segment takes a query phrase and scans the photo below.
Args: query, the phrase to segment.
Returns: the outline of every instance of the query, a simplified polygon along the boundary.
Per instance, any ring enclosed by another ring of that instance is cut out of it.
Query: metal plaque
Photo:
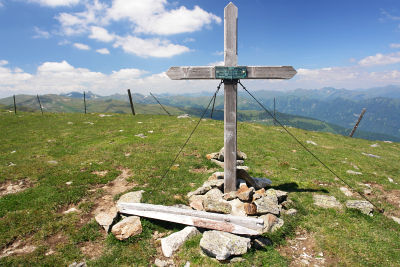
[[[233,67],[215,66],[215,78],[218,79],[228,79],[230,80],[243,79],[247,77],[247,68],[244,66]]]

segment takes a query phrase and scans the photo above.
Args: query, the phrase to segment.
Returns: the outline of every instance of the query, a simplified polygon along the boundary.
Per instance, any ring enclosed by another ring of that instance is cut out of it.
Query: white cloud
[[[90,47],[88,45],[80,43],[75,43],[72,45],[76,48],[80,50],[90,50]]]
[[[157,38],[149,39],[144,39],[133,36],[127,36],[125,37],[118,37],[116,43],[115,41],[114,47],[121,47],[125,52],[129,53],[134,54],[141,57],[148,57],[167,58],[184,53],[190,51],[189,48],[181,45],[172,44],[167,40],[161,40]]]
[[[94,26],[90,27],[91,33],[89,36],[89,38],[98,40],[104,42],[110,42],[114,40],[115,36],[109,33],[108,32],[105,28]]]
[[[48,39],[50,37],[50,33],[46,31],[42,30],[39,28],[35,26],[34,28],[35,36],[34,34],[33,38],[41,38]]]
[[[400,48],[400,43],[391,43],[390,46],[390,48],[394,48],[395,49]]]
[[[364,58],[357,63],[362,66],[367,66],[382,65],[386,65],[398,63],[400,62],[400,52],[395,52],[397,53],[385,54],[387,55],[379,53],[373,56],[369,56]]]
[[[102,49],[98,49],[95,51],[101,54],[110,54],[109,50],[106,48],[100,48]]]
[[[8,61],[6,60],[0,60],[0,66],[3,66],[8,64]]]
[[[195,39],[190,37],[188,37],[183,40],[184,43],[195,42]]]
[[[31,2],[37,3],[44,6],[54,7],[63,6],[70,6],[75,5],[79,3],[79,0],[28,0]]]

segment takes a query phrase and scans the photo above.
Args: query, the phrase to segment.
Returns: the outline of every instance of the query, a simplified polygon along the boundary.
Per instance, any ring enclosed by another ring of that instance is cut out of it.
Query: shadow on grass
[[[319,189],[303,188],[299,188],[298,184],[293,182],[291,183],[287,183],[276,186],[271,186],[271,188],[288,192],[316,192],[329,193],[329,191],[325,189]]]

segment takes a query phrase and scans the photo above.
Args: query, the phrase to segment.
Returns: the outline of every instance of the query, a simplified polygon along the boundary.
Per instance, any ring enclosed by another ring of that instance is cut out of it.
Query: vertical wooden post
[[[227,193],[236,190],[236,167],[237,145],[237,80],[224,80],[224,192]],[[234,4],[230,3],[224,8],[224,60],[225,66],[233,67],[237,65],[237,27],[238,9]]]
[[[13,95],[14,107],[15,116],[17,114],[16,101],[15,95]]]
[[[273,124],[276,125],[276,107],[275,96],[274,98],[274,111],[273,116],[274,114]]]
[[[355,132],[358,127],[359,124],[363,117],[365,112],[366,112],[366,108],[363,108],[361,113],[358,119],[358,120],[355,125],[349,136],[350,137],[352,137],[353,136]]]
[[[131,94],[130,89],[126,90],[128,91],[128,93],[131,109],[132,113],[135,117],[135,112],[134,108]]]
[[[42,115],[43,115],[43,111],[39,96],[37,93],[37,98],[39,105]]]
[[[87,112],[86,103],[86,99],[85,90],[84,93],[84,112],[86,115]]]

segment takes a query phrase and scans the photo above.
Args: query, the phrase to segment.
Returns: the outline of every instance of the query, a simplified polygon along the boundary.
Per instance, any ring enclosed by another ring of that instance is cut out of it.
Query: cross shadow
[[[329,193],[329,191],[325,189],[317,189],[303,188],[299,188],[299,187],[297,183],[291,182],[293,183],[286,183],[276,186],[269,187],[278,190],[280,190],[288,192],[316,192]]]

